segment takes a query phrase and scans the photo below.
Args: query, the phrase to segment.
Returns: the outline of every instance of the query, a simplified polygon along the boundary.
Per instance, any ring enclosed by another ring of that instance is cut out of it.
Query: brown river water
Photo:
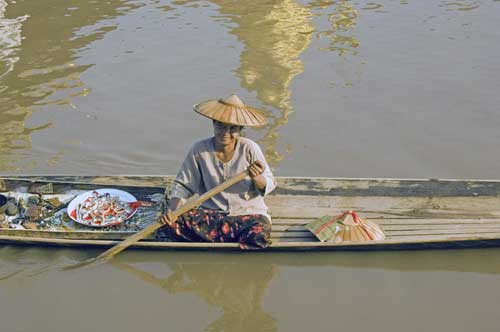
[[[375,1],[321,0],[204,0],[0,0],[0,174],[175,174],[191,142],[211,134],[211,123],[190,110],[194,103],[237,93],[244,101],[265,111],[271,120],[268,126],[258,130],[246,130],[246,134],[260,143],[277,176],[301,176],[500,179],[500,0]],[[329,253],[231,254],[131,251],[120,254],[112,263],[88,270],[61,272],[58,268],[97,255],[100,251],[42,249],[0,246],[0,331],[138,331],[145,330],[196,331],[424,331],[500,331],[500,249],[353,253]]]

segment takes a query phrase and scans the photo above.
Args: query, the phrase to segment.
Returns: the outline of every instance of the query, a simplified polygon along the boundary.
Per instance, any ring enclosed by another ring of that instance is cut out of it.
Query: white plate
[[[137,199],[131,194],[127,192],[121,190],[109,188],[103,188],[86,192],[79,195],[72,200],[68,205],[67,212],[70,218],[77,222],[87,226],[96,227],[106,227],[116,225],[120,223],[114,222],[103,223],[99,225],[91,223],[88,223],[82,220],[79,220],[75,212],[78,205],[82,203],[85,200],[93,195],[94,191],[101,195],[108,193],[112,196],[118,196],[120,201],[127,203],[136,203]],[[130,218],[137,212],[137,206],[133,211],[125,220]]]

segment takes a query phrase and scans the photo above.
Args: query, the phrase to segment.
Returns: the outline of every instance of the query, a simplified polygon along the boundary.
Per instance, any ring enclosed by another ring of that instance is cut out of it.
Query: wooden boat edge
[[[56,180],[59,178],[80,178],[84,179],[93,178],[119,178],[128,179],[126,178],[136,179],[141,178],[174,179],[176,175],[168,174],[129,174],[107,175],[82,175],[68,174],[64,175],[42,174],[29,174],[31,175],[21,174],[17,175],[13,174],[0,174],[0,179],[17,180],[55,181],[66,182],[68,181]],[[310,179],[315,180],[329,180],[352,181],[350,180],[359,181],[409,181],[458,182],[485,182],[500,183],[500,179],[489,179],[467,178],[462,179],[456,178],[399,178],[377,177],[342,177],[308,176],[295,176],[274,176],[278,179],[287,179],[306,180]],[[81,182],[85,184],[89,182]]]
[[[437,239],[421,240],[417,242],[413,240],[388,240],[358,243],[354,242],[340,244],[324,242],[278,242],[274,243],[267,249],[261,252],[278,251],[315,250],[344,251],[358,251],[363,250],[367,251],[388,250],[434,249],[452,249],[469,248],[492,247],[500,245],[500,235],[491,236],[489,235],[477,235],[472,237],[450,237],[446,239]],[[4,244],[21,245],[31,245],[73,247],[110,247],[121,242],[117,240],[62,239],[54,238],[27,237],[17,236],[8,236],[0,235],[0,243]],[[139,249],[172,250],[212,250],[216,251],[239,250],[238,243],[207,243],[173,242],[139,241],[130,248]]]
[[[409,197],[413,196],[424,197],[500,197],[500,180],[415,179],[381,178],[344,178],[322,177],[293,177],[277,176],[278,186],[271,194],[271,196],[277,195],[342,196],[390,196]],[[168,188],[174,179],[172,175],[145,176],[137,175],[115,176],[110,175],[98,176],[76,176],[72,175],[62,176],[55,175],[39,176],[35,175],[25,176],[0,176],[0,189],[3,182],[16,181],[24,181],[29,183],[42,182],[52,182],[56,184],[128,187]]]
[[[473,246],[483,247],[485,241],[492,243],[500,240],[500,236],[471,234],[472,237],[442,237],[438,239],[430,240],[412,238],[411,240],[388,240],[381,243],[345,244],[341,245],[328,243],[312,242],[277,242],[269,249],[273,250],[376,250],[420,248],[438,248],[463,247],[464,242],[468,247]],[[333,181],[346,180],[361,184],[356,190],[372,194],[371,188],[360,188],[370,181],[387,181],[389,190],[393,185],[400,185],[403,179],[377,179],[339,178],[286,177],[285,177],[278,177],[278,181],[291,181],[285,191],[290,190],[277,195],[298,195],[299,199],[309,193],[313,193],[310,198],[315,200],[321,195],[330,196],[339,194],[330,192],[328,187],[319,188],[322,186],[306,188],[312,184],[318,184],[317,180]],[[164,187],[162,186],[174,177],[170,176],[146,176],[142,179],[136,176],[126,176],[122,177],[123,182],[116,181],[119,176],[90,177],[114,182],[102,184],[90,181],[71,182],[67,181],[68,175],[65,181],[57,181],[58,176],[47,176],[43,180],[34,175],[26,178],[16,177],[0,177],[2,179],[13,181],[46,182],[62,183],[70,185],[75,184],[114,186],[123,186],[153,188]],[[115,239],[95,239],[90,238],[76,239],[59,238],[56,234],[46,237],[7,235],[0,235],[0,242],[8,242],[12,244],[35,243],[41,245],[94,246],[108,246],[120,241]],[[187,243],[161,242],[147,241],[136,246],[142,248],[159,248],[204,250],[237,249],[237,244]],[[493,187],[487,188],[486,180],[481,180],[480,186],[490,191],[485,191],[485,196],[492,196],[496,200],[500,191],[500,181],[492,181]],[[440,180],[428,179],[421,179],[420,182],[437,185]],[[466,199],[476,199],[478,195],[468,195],[468,193],[462,192]],[[448,180],[466,183],[470,180]],[[157,182],[147,182],[156,177]],[[131,183],[126,180],[136,177]],[[78,176],[73,179],[83,178]],[[147,183],[141,183],[143,179]],[[349,191],[353,188],[345,188]],[[53,232],[47,231],[48,235]]]

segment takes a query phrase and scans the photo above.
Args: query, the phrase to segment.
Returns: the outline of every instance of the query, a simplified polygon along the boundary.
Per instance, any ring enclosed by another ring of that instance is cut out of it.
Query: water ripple
[[[22,42],[21,29],[22,25],[30,15],[24,15],[11,19],[5,18],[5,13],[7,4],[4,0],[0,0],[0,79],[13,69],[15,64],[20,58],[15,54]],[[0,92],[5,90],[8,87],[0,85]]]
[[[326,37],[329,41],[329,46],[320,48],[321,51],[327,51],[334,52],[341,56],[348,54],[356,55],[357,53],[356,49],[359,47],[359,40],[351,34],[356,25],[358,17],[358,12],[349,1],[333,2],[333,11],[328,14],[328,20],[330,23],[330,28],[327,30],[319,31],[317,34],[317,38]]]
[[[440,7],[445,7],[447,11],[468,11],[476,9],[480,7],[480,3],[476,1],[455,1],[451,2],[449,1],[445,1],[440,4]]]
[[[49,0],[35,4],[26,2],[8,2],[9,15],[17,18],[6,18],[7,1],[0,0],[0,76],[1,80],[0,91],[0,116],[2,116],[0,144],[0,169],[14,171],[31,169],[33,160],[24,162],[23,152],[32,148],[31,134],[36,130],[41,130],[53,126],[51,119],[35,128],[28,128],[27,123],[34,113],[44,107],[49,106],[69,110],[77,110],[75,99],[88,96],[92,92],[92,88],[83,82],[81,75],[95,65],[79,55],[84,51],[92,48],[92,44],[102,39],[111,32],[117,29],[118,23],[113,20],[145,5],[141,2],[127,0],[97,1],[81,2],[77,0],[66,1],[62,4],[55,0]],[[53,165],[61,158],[60,151],[46,157],[47,162]],[[26,13],[30,15],[20,15]]]
[[[361,9],[368,10],[378,10],[383,8],[383,5],[381,4],[376,3],[372,2],[368,2],[365,7],[364,7]]]

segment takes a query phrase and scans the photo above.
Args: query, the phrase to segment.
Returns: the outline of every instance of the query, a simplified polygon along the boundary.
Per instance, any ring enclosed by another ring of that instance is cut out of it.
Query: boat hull
[[[500,247],[500,239],[495,237],[490,237],[484,236],[471,239],[458,240],[433,240],[416,242],[392,241],[388,240],[381,243],[372,242],[366,243],[352,243],[336,244],[320,242],[282,242],[273,244],[261,252],[274,251],[366,251],[409,250],[438,249],[454,249]],[[98,240],[76,239],[60,239],[14,236],[6,236],[2,235],[0,238],[0,244],[7,245],[33,246],[44,247],[103,248],[109,248],[119,243],[119,240]],[[241,251],[237,243],[199,243],[144,241],[140,241],[128,247],[132,249],[167,250],[176,250],[215,251]]]
[[[284,177],[278,179],[278,188],[266,198],[273,219],[272,244],[266,251],[322,250],[399,250],[486,247],[500,246],[500,181],[456,180],[371,179],[296,178]],[[122,189],[140,197],[156,194],[163,194],[174,178],[170,176],[101,176],[97,177],[65,176],[20,176],[0,178],[0,186],[7,194],[28,188],[49,186],[54,195],[106,187]],[[0,244],[11,245],[85,247],[111,247],[136,231],[119,229],[100,230],[80,228],[66,229],[18,229],[0,228]],[[309,222],[324,215],[335,215],[351,208],[364,217],[380,224],[387,238],[382,241],[331,243],[320,243],[304,226]],[[236,243],[195,243],[159,241],[153,236],[134,244],[133,248],[163,250],[239,250]]]

